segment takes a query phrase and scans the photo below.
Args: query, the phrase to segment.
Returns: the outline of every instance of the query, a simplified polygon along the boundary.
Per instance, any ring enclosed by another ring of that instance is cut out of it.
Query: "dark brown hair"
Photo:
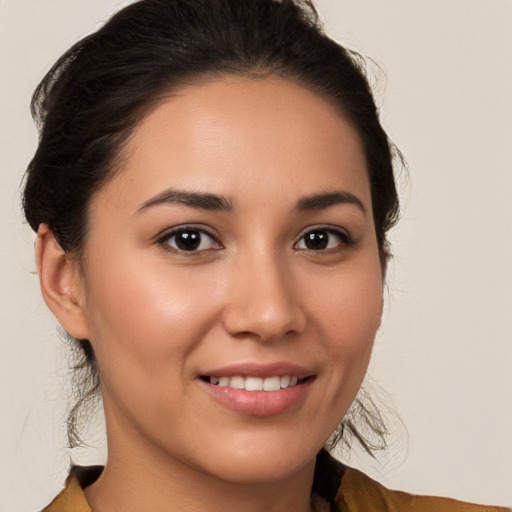
[[[277,75],[307,87],[333,102],[352,124],[361,139],[365,154],[370,185],[376,234],[383,268],[389,256],[386,233],[396,223],[399,207],[393,171],[393,147],[382,127],[361,58],[329,38],[324,32],[314,7],[308,0],[139,0],[118,12],[99,30],[78,42],[57,61],[36,89],[32,102],[32,112],[40,131],[39,146],[27,170],[23,202],[26,219],[35,231],[41,223],[46,223],[65,252],[79,257],[87,236],[88,207],[91,196],[115,174],[117,160],[127,139],[140,120],[172,90],[184,84],[193,84],[203,79],[230,74],[249,76]],[[80,407],[97,394],[100,386],[92,348],[88,340],[75,340],[79,349],[75,378],[79,395],[67,421],[70,445],[75,446],[80,440],[77,429]],[[354,424],[345,421],[344,428],[359,437]]]

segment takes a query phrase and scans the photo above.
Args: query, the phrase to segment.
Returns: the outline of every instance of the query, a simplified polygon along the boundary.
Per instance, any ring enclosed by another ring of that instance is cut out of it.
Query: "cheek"
[[[335,395],[353,398],[364,378],[370,358],[376,334],[380,324],[383,300],[382,278],[379,267],[372,264],[349,269],[330,281],[323,298],[312,297],[311,302],[315,308],[317,318],[321,318],[323,344],[329,356],[330,371],[333,376],[333,385],[341,388]]]
[[[321,296],[311,296],[311,307],[315,309],[334,339],[338,338],[343,341],[343,347],[351,352],[356,351],[363,344],[373,343],[374,336],[380,325],[383,301],[383,288],[381,272],[378,266],[371,264],[347,267],[344,271],[334,275],[325,277],[326,283]]]
[[[130,418],[131,424],[142,426],[141,422],[153,422],[152,431],[158,432],[161,425],[169,425],[169,407],[175,407],[184,411],[188,391],[187,384],[191,379],[190,355],[206,336],[217,315],[210,288],[215,286],[214,281],[201,279],[200,275],[174,270],[165,265],[151,265],[143,258],[125,259],[108,255],[117,265],[110,265],[106,257],[101,261],[94,262],[94,275],[89,277],[86,294],[92,299],[87,310],[92,344],[98,364],[106,413],[121,418]]]
[[[213,301],[207,299],[212,296],[210,288],[216,286],[212,280],[202,280],[200,275],[169,269],[163,264],[156,265],[143,262],[144,258],[123,258],[118,254],[108,254],[100,261],[94,261],[94,274],[89,277],[86,288],[86,296],[90,298],[87,309],[87,318],[93,346],[101,369],[102,363],[105,370],[122,364],[130,367],[130,371],[144,372],[153,378],[165,361],[183,359],[199,343],[215,317],[215,307]],[[112,266],[108,261],[116,261]]]

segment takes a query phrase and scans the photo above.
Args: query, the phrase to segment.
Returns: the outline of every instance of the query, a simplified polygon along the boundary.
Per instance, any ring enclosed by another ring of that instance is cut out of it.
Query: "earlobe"
[[[35,247],[36,262],[42,295],[47,305],[62,326],[71,336],[81,339],[88,339],[89,335],[84,312],[84,299],[77,262],[66,254],[55,239],[47,224],[41,224],[38,229]]]

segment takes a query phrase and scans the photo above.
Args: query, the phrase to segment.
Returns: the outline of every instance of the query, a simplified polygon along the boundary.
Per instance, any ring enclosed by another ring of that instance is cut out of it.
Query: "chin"
[[[238,458],[236,460],[226,461],[220,472],[217,470],[216,475],[221,477],[224,480],[237,485],[262,484],[268,484],[274,482],[280,482],[292,477],[303,471],[315,468],[314,467],[315,458],[304,459],[303,454],[299,459],[286,456],[256,457],[252,457],[243,461]]]
[[[205,458],[209,459],[207,463],[212,468],[212,472],[223,480],[238,484],[260,484],[282,481],[302,471],[313,471],[316,456],[323,446],[322,442],[307,446],[304,442],[292,439],[288,436],[271,439],[264,435],[255,435],[252,440],[243,439],[235,440],[223,448],[219,443],[213,452],[208,449],[208,454],[204,452]]]

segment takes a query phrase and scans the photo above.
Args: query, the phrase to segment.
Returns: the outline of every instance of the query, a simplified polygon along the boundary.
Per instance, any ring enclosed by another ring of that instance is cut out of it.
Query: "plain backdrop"
[[[373,59],[381,68],[369,63],[377,83],[376,94],[385,127],[409,162],[409,179],[404,173],[400,180],[404,211],[403,220],[392,236],[395,258],[390,268],[386,313],[370,368],[373,380],[385,391],[384,404],[396,412],[391,418],[392,441],[379,464],[355,453],[349,460],[392,488],[488,503],[512,505],[512,92],[512,2],[508,0],[318,0],[318,6],[330,35]],[[90,432],[90,448],[71,454],[65,449],[64,420],[67,403],[67,362],[63,344],[57,337],[55,324],[40,297],[33,259],[33,236],[20,214],[19,183],[38,141],[29,113],[29,98],[38,81],[58,56],[79,38],[94,30],[121,3],[117,0],[0,0],[0,275],[0,414],[0,510],[25,511],[40,509],[61,489],[71,456],[78,463],[102,462],[106,456],[100,423]]]

